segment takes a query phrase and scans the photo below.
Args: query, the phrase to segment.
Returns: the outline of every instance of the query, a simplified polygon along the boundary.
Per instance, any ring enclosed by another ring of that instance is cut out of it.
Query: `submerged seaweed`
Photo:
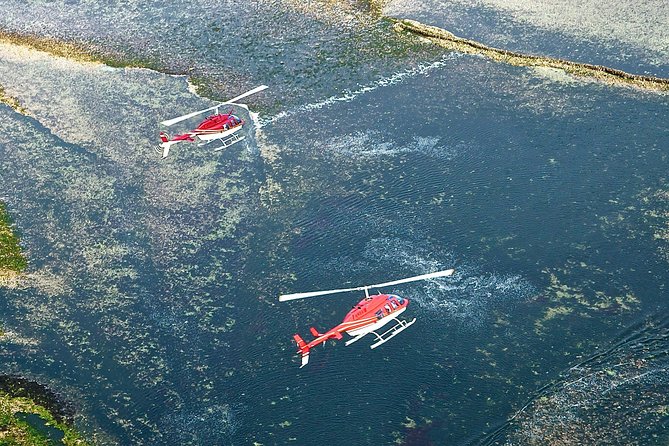
[[[27,266],[27,262],[21,248],[19,239],[15,232],[10,218],[4,203],[0,202],[0,286],[7,286],[14,282],[18,275],[25,270]]]
[[[2,44],[1,82],[34,118],[0,107],[0,179],[32,261],[26,288],[3,294],[3,363],[7,371],[37,373],[81,400],[85,432],[105,431],[109,444],[319,443],[335,430],[342,444],[457,444],[506,417],[568,365],[578,363],[573,378],[601,390],[615,381],[617,389],[659,374],[658,362],[634,375],[636,364],[599,368],[577,361],[664,300],[658,290],[666,283],[666,262],[659,268],[650,261],[662,239],[643,238],[645,224],[629,219],[629,234],[612,224],[638,201],[638,193],[666,174],[659,149],[666,108],[661,95],[577,81],[553,69],[528,70],[444,50],[413,34],[392,34],[392,22],[379,18],[383,3],[282,1],[241,3],[221,18],[221,2],[140,5],[91,2],[71,8],[33,2],[31,20],[58,36],[122,59],[157,61],[156,69],[190,74],[190,81],[140,69],[119,69]],[[371,351],[365,343],[320,349],[308,368],[300,369],[290,334],[339,322],[360,295],[279,305],[275,297],[282,292],[373,283],[451,267],[458,271],[452,278],[383,289],[408,297],[417,323],[387,346]],[[214,154],[205,147],[178,145],[166,161],[154,153],[160,120],[213,105],[192,91],[220,97],[270,78],[275,83],[261,102],[261,130],[249,127],[247,142]],[[17,1],[5,17],[22,33],[38,32],[17,15],[22,3]],[[566,430],[551,438],[596,440],[602,430],[582,438]],[[346,407],[323,423],[322,407]],[[546,414],[563,403],[546,393]],[[649,232],[663,235],[664,219]],[[109,24],[99,36],[100,16]]]
[[[667,428],[669,424],[669,396],[666,391],[669,380],[669,333],[668,320],[653,318],[637,326],[620,341],[562,373],[559,379],[543,388],[524,408],[514,414],[505,425],[485,440],[483,444],[517,444],[538,445],[543,444],[566,445],[597,444],[628,445],[665,444],[669,438]]]

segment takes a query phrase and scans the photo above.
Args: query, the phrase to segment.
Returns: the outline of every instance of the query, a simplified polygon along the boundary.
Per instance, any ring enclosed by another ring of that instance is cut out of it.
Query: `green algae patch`
[[[645,209],[643,213],[651,228],[653,238],[658,244],[658,250],[661,256],[669,263],[669,185],[663,184],[662,188],[653,192],[648,191],[640,197],[642,204]]]
[[[0,391],[0,444],[10,446],[18,445],[35,446],[62,444],[69,446],[82,446],[87,444],[76,431],[64,423],[60,422],[44,407],[37,404],[29,398],[21,397],[15,397]]]
[[[7,94],[4,88],[0,84],[0,103],[3,103],[9,106],[16,111],[22,114],[27,114],[27,111],[25,110],[17,99]]]
[[[417,424],[415,420],[407,416],[405,418],[406,421],[401,423],[400,424],[406,428],[409,429],[415,429],[417,426]]]
[[[630,85],[649,90],[664,91],[669,91],[669,79],[628,73],[620,70],[604,66],[582,63],[556,58],[518,53],[512,51],[491,47],[475,41],[459,37],[443,29],[423,24],[413,20],[391,18],[394,30],[399,33],[407,32],[427,39],[436,44],[447,49],[467,54],[473,54],[483,56],[495,61],[517,66],[553,68],[562,70],[569,74],[580,77],[594,79],[615,85]]]
[[[18,237],[12,229],[12,223],[4,204],[0,202],[0,286],[7,286],[14,282],[27,266],[27,262],[22,253]]]
[[[542,335],[546,333],[547,324],[570,317],[588,318],[602,312],[619,314],[634,311],[639,307],[640,299],[624,285],[621,291],[613,294],[591,288],[589,283],[577,284],[564,284],[555,272],[545,270],[544,273],[549,274],[549,284],[544,293],[549,302],[542,314],[534,323],[535,334]],[[593,269],[584,263],[568,265],[564,270],[558,272],[570,277],[572,268]]]
[[[94,62],[103,63],[102,57],[93,54],[83,46],[46,37],[41,37],[26,35],[0,30],[0,42],[3,42],[26,47],[45,52],[53,55],[83,62]]]
[[[83,63],[97,63],[116,68],[146,68],[151,69],[169,74],[185,74],[169,71],[158,62],[153,60],[127,57],[119,55],[108,54],[93,47],[87,45],[55,39],[48,37],[10,32],[5,30],[0,30],[0,42],[25,47],[44,52],[56,56]]]
[[[545,310],[544,315],[540,319],[536,320],[534,324],[536,333],[540,334],[544,333],[545,329],[545,323],[559,317],[562,317],[572,313],[574,309],[563,306],[556,306],[554,307],[550,307]]]

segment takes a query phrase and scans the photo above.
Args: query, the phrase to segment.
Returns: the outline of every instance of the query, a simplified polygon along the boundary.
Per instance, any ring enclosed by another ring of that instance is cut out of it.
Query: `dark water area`
[[[273,84],[268,97],[258,97],[260,119],[248,142],[217,153],[197,148],[179,148],[163,163],[153,151],[157,123],[176,112],[205,108],[209,103],[186,93],[185,80],[148,72],[38,65],[30,75],[40,88],[27,87],[16,71],[32,69],[18,57],[2,60],[1,83],[20,97],[38,117],[26,118],[0,105],[0,176],[2,195],[19,227],[32,272],[25,289],[0,291],[1,326],[21,335],[20,341],[0,343],[1,372],[18,374],[63,391],[78,409],[76,424],[100,444],[324,444],[526,444],[539,437],[572,444],[665,444],[667,440],[667,312],[669,181],[667,176],[668,104],[667,96],[575,80],[557,72],[499,65],[477,57],[442,52],[415,42],[400,42],[378,58],[347,59],[347,39],[370,29],[353,24],[342,38],[341,15],[290,14],[287,4],[241,5],[239,25],[255,32],[293,33],[274,50],[293,48],[312,54],[306,29],[319,28],[318,41],[346,61],[309,72],[293,52],[297,76],[264,70],[282,59],[271,53],[263,60],[259,36],[250,47],[232,45],[232,54],[215,46],[197,61],[196,70],[209,73],[231,65],[234,82],[212,86],[224,95],[242,85]],[[375,351],[366,339],[350,346],[332,342],[313,351],[310,364],[300,370],[291,334],[333,327],[362,296],[354,294],[278,304],[278,294],[376,283],[456,267],[454,277],[384,289],[412,300],[407,315],[417,323]],[[144,23],[149,19],[141,7],[124,12],[129,27],[152,35],[149,46],[176,54],[205,38],[204,16],[172,4],[169,24],[196,17],[169,39]],[[56,28],[62,33],[103,39],[89,18],[124,9],[113,4],[92,8],[80,22]],[[74,12],[35,2],[9,9],[15,20],[26,7],[47,24]],[[121,19],[106,30],[111,50],[123,50]],[[356,48],[371,51],[378,43],[371,35]],[[617,403],[638,415],[627,421]],[[236,34],[227,29],[219,32],[234,42]],[[43,107],[59,94],[58,107]],[[103,108],[108,119],[95,119]],[[279,13],[287,20],[276,28]]]
[[[369,379],[355,377],[363,395],[384,395],[384,402],[367,415],[364,402],[353,399],[339,429],[345,432],[350,420],[396,418],[391,424],[402,433],[402,416],[409,416],[435,444],[459,442],[488,427],[530,397],[531,393],[590,351],[606,344],[611,334],[645,314],[664,310],[666,260],[641,247],[641,239],[653,245],[653,234],[644,229],[643,218],[631,209],[639,206],[639,191],[663,177],[666,155],[658,144],[656,123],[661,122],[667,105],[593,84],[576,86],[531,79],[541,86],[543,97],[527,96],[527,85],[513,86],[504,79],[518,79],[522,69],[495,66],[474,58],[454,58],[447,67],[392,87],[376,90],[348,104],[281,124],[291,132],[282,139],[277,120],[266,132],[270,139],[285,142],[280,172],[300,171],[300,177],[309,179],[318,198],[305,198],[293,215],[280,214],[294,236],[287,249],[291,270],[299,271],[294,289],[326,289],[344,285],[337,277],[344,275],[352,284],[369,282],[355,272],[381,277],[399,277],[455,266],[459,274],[442,285],[403,286],[402,294],[413,300],[419,324],[401,337],[411,350],[392,354],[405,360],[383,358],[386,374],[402,380],[396,389],[373,368],[378,351],[361,353]],[[316,311],[313,321],[344,313],[350,303],[293,303],[295,331],[306,331],[305,312]],[[606,298],[628,293],[640,297],[631,312],[616,304],[606,307]],[[322,395],[328,388],[345,386],[345,380],[321,383],[321,371],[305,386],[319,386],[309,395]],[[571,311],[558,322],[542,318],[542,313],[556,301]],[[634,121],[634,142],[619,133],[609,123]],[[559,296],[550,276],[566,284],[583,297]],[[331,116],[353,116],[357,110],[375,110],[362,120],[333,121]],[[299,141],[294,127],[306,125],[309,143]],[[315,138],[308,127],[332,123]],[[562,103],[559,111],[547,106],[558,96]],[[482,89],[483,80],[502,80],[499,84]],[[381,443],[391,443],[393,428],[388,435]],[[307,412],[296,417],[303,426]],[[333,396],[334,407],[345,404]],[[314,428],[321,422],[315,413]],[[392,396],[383,390],[392,386]]]
[[[62,443],[64,436],[63,432],[52,426],[48,425],[46,421],[36,414],[17,413],[17,417],[19,420],[27,422],[30,426],[46,438],[50,444],[57,444]]]
[[[27,380],[18,376],[9,376],[5,375],[0,377],[0,389],[1,391],[14,397],[28,398],[47,409],[59,422],[69,421],[73,420],[74,410],[63,397],[52,390],[38,383]]]

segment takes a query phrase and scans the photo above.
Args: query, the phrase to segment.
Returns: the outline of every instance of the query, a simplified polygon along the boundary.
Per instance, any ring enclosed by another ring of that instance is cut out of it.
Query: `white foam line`
[[[259,128],[273,123],[279,120],[296,114],[324,108],[340,102],[350,102],[361,95],[371,92],[379,88],[394,85],[400,83],[409,78],[415,77],[419,75],[424,75],[436,69],[447,65],[448,62],[461,55],[458,53],[451,53],[434,62],[427,64],[420,64],[417,66],[394,74],[388,77],[382,78],[371,84],[354,91],[347,90],[338,96],[332,96],[324,100],[314,103],[306,104],[290,110],[281,112],[274,116],[264,119],[259,122]]]

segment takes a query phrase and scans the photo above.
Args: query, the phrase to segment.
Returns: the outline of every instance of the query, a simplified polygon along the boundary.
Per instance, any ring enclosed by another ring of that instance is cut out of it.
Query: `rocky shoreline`
[[[394,23],[393,27],[396,32],[405,32],[425,38],[438,45],[447,49],[464,53],[480,55],[495,61],[517,66],[540,67],[559,69],[576,76],[595,79],[614,85],[630,85],[644,89],[660,91],[669,91],[669,79],[633,74],[609,67],[584,63],[580,63],[562,59],[520,53],[488,46],[478,42],[459,37],[443,29],[423,24],[413,20],[388,18]]]

